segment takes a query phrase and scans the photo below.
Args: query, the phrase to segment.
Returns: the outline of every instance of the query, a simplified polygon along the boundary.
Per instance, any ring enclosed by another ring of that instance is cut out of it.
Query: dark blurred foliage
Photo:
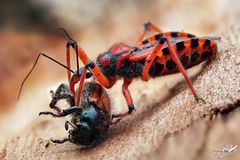
[[[39,30],[37,31],[46,30],[50,30],[54,27],[55,18],[49,14],[49,9],[46,5],[33,3],[32,1],[26,0],[10,0],[6,1],[0,1],[0,28],[1,30],[9,27],[12,27],[16,29],[25,30],[35,30],[33,31]]]

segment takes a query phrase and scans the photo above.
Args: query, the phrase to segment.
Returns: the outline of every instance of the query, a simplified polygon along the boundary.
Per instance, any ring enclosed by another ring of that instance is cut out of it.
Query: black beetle
[[[68,87],[65,83],[60,85],[55,92],[51,91],[52,95],[52,99],[49,106],[56,111],[56,113],[52,112],[40,112],[39,115],[51,115],[54,117],[64,117],[68,115],[72,115],[71,122],[67,121],[65,123],[65,129],[68,130],[70,125],[73,128],[69,130],[69,137],[59,140],[51,139],[52,142],[57,143],[63,143],[67,141],[79,145],[90,146],[94,144],[106,136],[109,127],[112,123],[112,118],[110,104],[110,100],[107,93],[102,86],[97,83],[93,82],[85,82],[81,95],[81,100],[80,106],[75,106],[75,101],[74,97],[70,92]],[[66,99],[70,107],[64,110],[62,110],[55,105],[60,99]]]

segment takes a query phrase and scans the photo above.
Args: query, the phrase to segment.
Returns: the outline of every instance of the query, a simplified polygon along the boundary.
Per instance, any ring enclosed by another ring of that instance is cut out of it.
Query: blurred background
[[[105,51],[113,44],[119,42],[125,42],[131,45],[135,44],[138,35],[144,22],[151,21],[156,24],[164,31],[184,31],[198,35],[217,35],[221,32],[223,32],[235,24],[239,23],[240,18],[240,0],[177,0],[173,1],[165,0],[120,0],[116,1],[106,0],[71,1],[65,0],[10,0],[0,2],[0,109],[0,143],[6,142],[9,137],[28,126],[37,116],[39,111],[47,110],[48,105],[50,98],[49,92],[50,88],[55,88],[62,82],[67,82],[67,74],[66,70],[44,58],[40,59],[34,71],[26,82],[24,86],[20,101],[16,102],[21,83],[33,64],[39,52],[45,53],[63,63],[65,63],[65,45],[68,38],[57,27],[64,27],[72,37],[78,41],[90,58],[95,59],[98,54]],[[169,89],[182,80],[181,74],[173,76],[160,78],[155,83],[159,83],[159,89],[149,83],[136,82],[129,90],[133,90],[133,97],[136,101],[143,96],[153,94],[161,89],[164,96],[148,103],[152,104],[158,102],[167,94]],[[113,106],[119,106],[124,108],[117,111],[125,110],[125,104],[121,97],[119,100],[116,96],[121,96],[121,81],[114,88],[108,91],[113,102]],[[194,75],[198,72],[193,70],[190,74]],[[141,107],[140,102],[136,105]],[[74,58],[72,61],[74,67]]]

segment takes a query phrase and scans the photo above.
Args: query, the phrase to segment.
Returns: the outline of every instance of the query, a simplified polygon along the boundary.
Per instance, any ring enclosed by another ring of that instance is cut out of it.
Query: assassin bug
[[[206,60],[210,60],[217,54],[217,45],[215,41],[219,39],[218,37],[205,37],[199,38],[192,34],[184,32],[163,32],[155,25],[149,22],[144,24],[144,28],[138,38],[136,46],[132,47],[123,43],[114,44],[109,50],[99,55],[94,63],[87,55],[77,43],[77,42],[70,37],[64,29],[64,31],[69,39],[66,46],[66,50],[67,66],[59,64],[67,69],[69,88],[69,92],[72,96],[74,100],[74,106],[72,104],[69,112],[64,111],[68,113],[75,113],[73,108],[76,106],[80,106],[80,101],[81,93],[84,83],[85,78],[89,78],[94,76],[101,86],[110,89],[121,76],[123,79],[122,91],[128,106],[128,112],[111,116],[114,118],[121,118],[132,113],[134,107],[130,92],[129,92],[128,87],[134,78],[140,77],[142,80],[147,81],[149,77],[157,77],[163,75],[172,74],[178,72],[182,73],[189,88],[197,101],[202,100],[202,99],[198,97],[196,92],[190,80],[187,75],[185,70]],[[70,50],[71,46],[75,50],[77,59],[77,71],[73,72],[70,68]],[[79,66],[78,57],[81,59],[85,66],[79,69]],[[146,38],[145,37],[148,32],[154,32],[154,34]],[[75,84],[79,83],[78,91],[75,91]],[[44,54],[40,54],[42,55],[58,63],[59,63]],[[55,116],[53,113],[43,112],[40,114],[51,114]],[[23,82],[21,88],[22,88],[24,82],[31,72],[31,70]],[[60,143],[66,140],[54,142]],[[65,114],[59,111],[60,115]],[[33,68],[35,67],[37,60],[36,61]],[[68,126],[69,122],[65,124]],[[58,109],[54,106],[53,108]]]
[[[123,43],[114,44],[108,51],[102,53],[97,57],[96,62],[90,60],[82,48],[64,31],[67,36],[68,36],[69,40],[66,46],[67,65],[70,69],[70,48],[72,47],[85,65],[82,69],[78,67],[78,71],[71,76],[71,73],[68,69],[68,79],[71,93],[75,96],[75,84],[82,80],[91,76],[94,76],[100,84],[106,88],[111,88],[121,76],[123,79],[122,91],[128,106],[128,112],[118,115],[119,117],[123,117],[132,113],[135,107],[134,107],[132,98],[128,88],[134,78],[140,77],[143,81],[147,81],[149,77],[156,77],[164,75],[171,74],[178,72],[182,73],[189,88],[197,101],[202,100],[198,95],[186,73],[185,69],[190,68],[206,60],[210,60],[217,54],[217,45],[215,41],[219,39],[218,37],[205,37],[199,38],[192,34],[184,32],[163,32],[155,25],[150,22],[144,24],[144,28],[137,40],[136,46],[132,47]],[[144,37],[150,32],[154,32],[154,34],[146,38]],[[79,101],[80,93],[77,94],[77,104]],[[85,76],[87,71],[92,74],[87,77]],[[79,87],[82,87],[83,81]]]

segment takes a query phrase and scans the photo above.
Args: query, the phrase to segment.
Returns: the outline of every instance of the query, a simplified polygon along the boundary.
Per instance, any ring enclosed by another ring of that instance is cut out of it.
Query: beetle
[[[72,47],[77,55],[85,65],[85,66],[80,69],[77,61],[77,70],[72,76],[70,71],[68,69],[68,78],[70,89],[70,91],[74,96],[75,92],[75,84],[84,79],[94,76],[101,85],[106,88],[111,88],[119,78],[123,78],[122,92],[128,105],[128,112],[121,114],[120,118],[130,114],[135,109],[131,95],[128,88],[134,78],[140,78],[144,81],[148,81],[149,77],[155,78],[159,76],[181,72],[196,101],[204,100],[198,97],[197,93],[192,84],[186,72],[186,69],[190,68],[206,60],[209,61],[214,58],[217,52],[217,42],[215,42],[221,38],[217,37],[197,37],[192,34],[184,32],[162,32],[155,24],[148,22],[143,25],[144,26],[138,38],[136,45],[132,47],[124,43],[118,43],[113,45],[105,52],[100,54],[97,58],[95,62],[89,59],[87,55],[81,47],[77,43],[77,42],[70,37],[64,29],[64,33],[69,37],[66,47],[67,66],[70,67],[70,48]],[[154,33],[146,38],[146,35],[151,32]],[[86,77],[87,70],[90,74]],[[80,95],[79,93],[76,99],[79,99]]]
[[[68,137],[60,140],[56,139],[50,139],[54,143],[63,143],[68,141],[77,145],[82,145],[88,147],[92,146],[106,137],[109,127],[112,123],[112,117],[111,113],[110,100],[108,95],[104,88],[99,84],[95,82],[86,82],[83,87],[81,94],[80,106],[76,106],[74,96],[70,93],[68,85],[63,83],[59,86],[55,92],[51,91],[52,95],[52,99],[49,106],[56,111],[56,113],[47,111],[48,112],[40,112],[39,115],[50,115],[54,117],[64,117],[69,115],[73,115],[72,116],[71,122],[67,121],[65,123],[65,129],[68,130],[70,125],[72,128],[69,132]],[[62,110],[55,105],[60,99],[66,99],[70,107],[64,110]]]

